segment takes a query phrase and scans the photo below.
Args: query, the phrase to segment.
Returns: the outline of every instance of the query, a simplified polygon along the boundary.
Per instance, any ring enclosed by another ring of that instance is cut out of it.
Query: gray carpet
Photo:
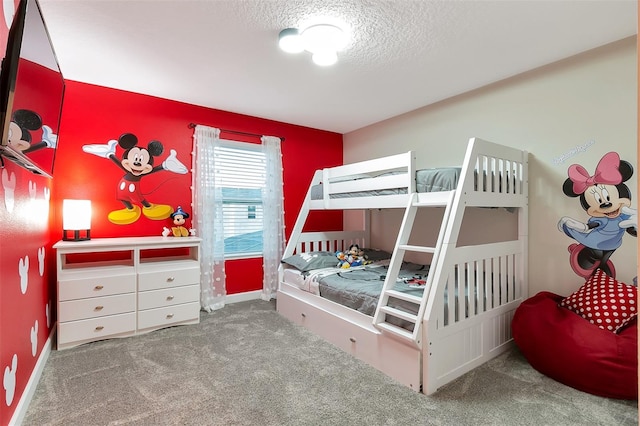
[[[52,351],[23,425],[413,425],[638,425],[637,402],[601,398],[578,391],[549,379],[532,369],[516,349],[489,362],[442,388],[432,397],[412,391],[278,315],[272,302],[252,301],[233,304],[211,314],[202,313],[200,325],[170,328],[135,337],[97,342],[62,351]]]

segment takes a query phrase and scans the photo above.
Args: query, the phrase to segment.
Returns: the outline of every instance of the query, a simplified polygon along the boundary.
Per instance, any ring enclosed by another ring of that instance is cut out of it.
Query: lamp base
[[[91,239],[90,236],[90,229],[86,229],[88,230],[63,230],[63,235],[62,240],[67,241],[86,241]],[[68,235],[71,231],[72,235],[70,236]]]

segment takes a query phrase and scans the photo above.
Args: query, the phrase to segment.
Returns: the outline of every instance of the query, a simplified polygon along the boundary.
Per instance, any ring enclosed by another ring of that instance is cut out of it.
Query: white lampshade
[[[325,51],[331,51],[336,52],[344,48],[346,41],[346,35],[341,29],[336,26],[328,24],[316,24],[304,30],[301,35],[304,45],[304,49],[312,53],[317,53]]]
[[[303,51],[304,47],[298,30],[294,28],[288,28],[281,31],[279,35],[279,47],[284,51],[288,53],[299,53]]]
[[[84,240],[90,239],[91,219],[92,212],[90,200],[85,200],[65,199],[63,202],[63,230],[64,232],[63,239]],[[72,238],[67,238],[66,231],[73,231],[74,237]],[[85,236],[80,237],[80,231],[85,231]]]
[[[328,66],[332,65],[336,63],[338,58],[336,52],[331,50],[327,50],[323,51],[318,51],[312,54],[312,60],[316,65],[323,66]]]

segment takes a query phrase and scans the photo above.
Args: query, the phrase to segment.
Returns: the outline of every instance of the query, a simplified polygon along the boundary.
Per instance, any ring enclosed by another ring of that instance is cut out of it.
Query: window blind
[[[224,225],[225,256],[243,255],[261,253],[263,248],[262,243],[263,218],[262,193],[266,185],[266,159],[264,153],[260,151],[260,147],[253,144],[238,142],[226,141],[224,145],[215,149],[215,166],[216,186],[222,190]]]

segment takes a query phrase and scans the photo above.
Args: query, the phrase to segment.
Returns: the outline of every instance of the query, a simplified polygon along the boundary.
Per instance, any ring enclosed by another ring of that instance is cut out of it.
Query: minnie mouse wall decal
[[[631,207],[631,193],[625,182],[629,180],[633,174],[633,167],[629,162],[622,160],[616,152],[609,152],[602,157],[597,166],[594,174],[590,175],[583,166],[576,164],[571,165],[568,170],[568,176],[563,185],[563,193],[570,197],[579,197],[581,206],[590,216],[586,223],[568,216],[562,217],[558,223],[559,230],[576,241],[568,247],[570,254],[570,264],[575,273],[587,279],[598,268],[615,278],[615,268],[609,257],[621,246],[624,233],[637,236],[637,210]]]

